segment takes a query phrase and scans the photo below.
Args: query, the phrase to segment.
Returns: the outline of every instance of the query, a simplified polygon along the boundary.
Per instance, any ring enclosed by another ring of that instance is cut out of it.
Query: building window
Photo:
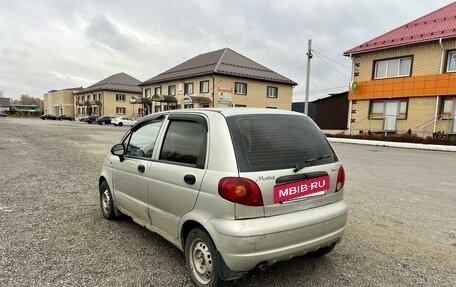
[[[170,85],[172,86],[168,86],[168,95],[173,96],[177,95],[176,94],[176,86],[174,85]]]
[[[447,57],[447,66],[446,71],[449,72],[456,72],[456,51],[449,51]]]
[[[278,88],[276,87],[268,86],[267,89],[267,97],[270,98],[277,98],[278,96]]]
[[[277,107],[266,106],[268,107],[265,108],[272,109],[277,109]]]
[[[200,93],[208,93],[209,91],[209,81],[201,81],[200,84]]]
[[[151,96],[151,90],[152,89],[149,88],[145,89],[145,96],[146,98],[150,98]]]
[[[456,98],[452,97],[446,97],[442,99],[441,104],[440,111],[440,115],[444,118],[448,118],[452,116],[454,111],[456,102]]]
[[[407,117],[408,103],[408,99],[397,99],[395,100],[372,100],[370,101],[370,105],[369,118],[372,119],[384,119],[387,112],[386,109],[387,104],[390,103],[397,103],[397,109],[396,113],[397,119],[406,119]]]
[[[126,108],[124,107],[116,107],[116,114],[121,115],[125,115],[126,113]]]
[[[188,95],[193,94],[193,83],[185,83],[184,92],[185,95]]]
[[[154,94],[157,95],[161,95],[161,87],[156,87],[154,90]]]
[[[90,101],[91,99],[91,95],[87,95],[87,101]]]
[[[248,107],[246,105],[236,104],[233,106],[238,107]]]
[[[84,102],[85,100],[85,96],[81,96],[82,101]]]
[[[235,94],[244,95],[248,94],[247,93],[247,84],[245,83],[235,82]]]
[[[116,101],[123,101],[124,103],[125,99],[125,95],[123,94],[116,94]]]
[[[102,93],[99,93],[98,95],[98,99],[99,101],[103,101]]]
[[[410,76],[411,72],[412,57],[405,57],[403,58],[398,58],[385,60],[375,61],[374,64],[375,69],[374,72],[374,78],[377,79],[397,77]]]

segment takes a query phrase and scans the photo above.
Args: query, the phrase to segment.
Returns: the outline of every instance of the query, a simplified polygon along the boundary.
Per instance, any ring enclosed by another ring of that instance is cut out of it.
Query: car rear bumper
[[[335,203],[313,209],[265,218],[241,220],[210,219],[207,226],[215,243],[227,266],[234,271],[249,271],[259,264],[272,264],[276,262],[290,259],[332,244],[339,241],[343,235],[348,214],[348,210],[346,202],[341,200]]]

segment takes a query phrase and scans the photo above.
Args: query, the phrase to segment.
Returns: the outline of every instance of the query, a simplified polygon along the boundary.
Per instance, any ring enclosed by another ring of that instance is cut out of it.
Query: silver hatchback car
[[[128,131],[119,144],[114,145],[104,161],[99,181],[100,203],[103,216],[111,220],[122,214],[130,216],[134,221],[159,234],[183,251],[193,282],[198,286],[217,286],[223,281],[240,278],[250,270],[301,255],[322,256],[330,252],[343,236],[348,212],[347,205],[343,198],[345,172],[334,151],[316,124],[306,116],[295,112],[269,109],[234,108],[221,109],[209,108],[166,111],[146,116]]]

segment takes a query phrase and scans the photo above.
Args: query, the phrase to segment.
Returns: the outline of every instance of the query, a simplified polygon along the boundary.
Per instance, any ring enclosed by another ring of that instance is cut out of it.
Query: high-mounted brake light
[[[337,179],[337,182],[335,192],[336,192],[340,191],[343,187],[345,182],[345,172],[343,167],[342,164],[339,168]]]
[[[225,199],[232,202],[250,206],[263,206],[263,202],[262,195],[260,189],[257,184],[253,181],[249,179],[237,177],[226,177],[219,180],[218,191],[220,196]]]

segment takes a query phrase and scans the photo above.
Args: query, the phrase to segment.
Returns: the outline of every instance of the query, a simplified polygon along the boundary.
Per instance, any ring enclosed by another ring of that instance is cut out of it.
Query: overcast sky
[[[351,62],[347,57],[342,56],[342,52],[453,2],[452,0],[384,0],[380,1],[362,0],[282,0],[278,1],[242,0],[185,0],[141,1],[99,0],[83,1],[66,0],[14,1],[0,0],[0,88],[6,97],[17,98],[23,93],[38,98],[50,90],[77,87],[86,87],[113,74],[124,72],[142,81],[146,80],[197,55],[227,47],[285,76],[298,83],[294,90],[293,101],[304,101],[307,43],[311,37],[314,56],[311,62],[310,100],[322,97],[347,90],[350,78]]]

